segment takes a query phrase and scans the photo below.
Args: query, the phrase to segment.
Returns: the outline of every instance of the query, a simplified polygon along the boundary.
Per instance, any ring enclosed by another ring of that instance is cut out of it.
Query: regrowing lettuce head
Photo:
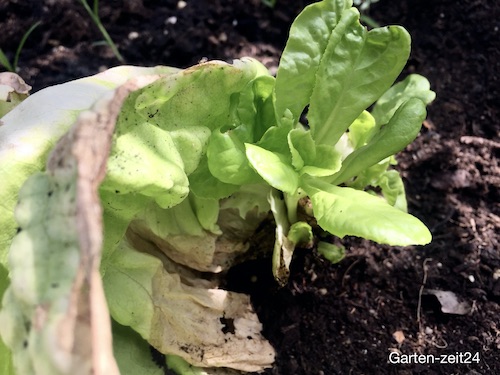
[[[166,67],[144,68],[125,66],[114,68],[100,74],[42,90],[17,104],[5,95],[0,127],[1,226],[0,241],[0,337],[0,369],[3,374],[162,374],[152,359],[149,346],[168,356],[165,364],[180,374],[224,374],[259,371],[271,366],[276,353],[261,334],[261,326],[247,295],[219,289],[217,279],[206,275],[221,273],[252,252],[248,240],[271,213],[276,224],[271,269],[278,284],[286,284],[294,248],[315,246],[329,259],[339,260],[332,244],[315,239],[312,222],[336,237],[359,236],[381,243],[401,246],[430,243],[431,236],[424,224],[407,212],[404,186],[398,172],[391,168],[395,155],[417,136],[433,94],[426,79],[415,74],[392,86],[410,56],[410,36],[398,25],[368,30],[359,23],[359,14],[350,0],[327,0],[307,6],[294,22],[275,78],[253,58],[243,58],[230,64],[214,60],[183,70]],[[307,124],[300,120],[306,109]]]

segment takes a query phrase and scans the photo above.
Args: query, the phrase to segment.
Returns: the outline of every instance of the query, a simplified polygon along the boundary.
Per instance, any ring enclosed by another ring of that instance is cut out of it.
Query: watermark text
[[[416,353],[406,354],[395,351],[389,354],[388,362],[392,364],[438,364],[442,365],[451,364],[473,364],[480,363],[481,360],[479,352],[473,352],[469,351],[461,352],[457,352],[437,355],[429,354],[422,354]]]

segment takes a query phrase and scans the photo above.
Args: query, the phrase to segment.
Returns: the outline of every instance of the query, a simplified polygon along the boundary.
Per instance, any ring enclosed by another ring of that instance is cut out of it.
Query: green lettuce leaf
[[[346,181],[355,176],[367,168],[392,155],[400,151],[416,138],[420,130],[422,123],[426,116],[426,109],[425,105],[420,99],[412,98],[400,106],[391,119],[388,124],[381,128],[379,132],[365,145],[352,152],[342,163],[340,171],[332,177],[332,183],[336,185]]]
[[[251,58],[243,58],[230,64],[218,61],[206,62],[178,72],[176,75],[170,76],[157,80],[148,87],[138,93],[134,109],[135,114],[143,119],[165,130],[173,130],[195,126],[203,126],[212,131],[223,126],[228,126],[233,124],[238,104],[239,93],[256,77],[269,74],[266,68],[256,60]],[[122,127],[124,131],[136,124],[129,118],[127,125]]]
[[[307,173],[312,176],[328,176],[337,172],[341,167],[341,154],[335,150],[335,148],[328,145],[317,145],[313,139],[310,131],[299,128],[289,131],[288,138],[288,143],[292,158],[292,164],[297,171],[301,174]]]
[[[148,123],[142,123],[136,125],[131,131],[120,135],[116,139],[107,166],[107,175],[100,189],[116,192],[116,195],[143,195],[155,200],[157,204],[165,208],[174,206],[186,198],[189,192],[188,179],[184,167],[184,162],[172,138],[168,132]],[[128,150],[134,150],[131,154]],[[164,173],[158,173],[163,169]],[[117,126],[121,125],[120,121]]]
[[[376,101],[392,84],[398,76],[405,65],[410,53],[410,36],[404,28],[397,26],[378,28],[368,31],[359,22],[359,14],[355,8],[344,12],[338,26],[334,29],[316,75],[316,81],[311,98],[308,116],[309,124],[315,140],[319,143],[336,144],[340,137],[352,123],[365,109]]]
[[[220,199],[229,197],[233,193],[238,190],[239,186],[234,184],[224,183],[213,175],[209,169],[207,156],[205,154],[201,159],[197,169],[189,176],[189,186],[192,193],[198,197],[203,198]]]
[[[375,118],[367,111],[363,111],[358,117],[349,127],[349,131],[347,135],[351,145],[352,145],[353,149],[357,149],[361,147],[366,144],[372,132],[376,125]]]
[[[252,168],[246,156],[244,142],[238,136],[235,130],[229,130],[223,133],[217,130],[212,133],[207,151],[208,163],[210,171],[216,178],[225,183],[236,185],[241,185],[260,182],[262,180]]]
[[[345,250],[344,246],[341,246],[321,241],[318,244],[318,253],[322,255],[325,259],[329,260],[332,264],[339,263],[345,256]]]
[[[374,186],[378,186],[382,189],[382,194],[388,203],[402,211],[407,212],[407,203],[404,184],[400,175],[396,170],[389,170],[380,176],[378,180]]]
[[[245,144],[246,148],[246,155],[252,166],[255,170],[268,184],[277,189],[290,194],[294,194],[298,187],[298,174],[280,155],[267,150],[258,146],[250,144]]]
[[[152,360],[152,356],[149,344],[136,332],[129,327],[123,326],[114,321],[112,325],[113,339],[113,350],[121,375],[163,375],[165,371]]]
[[[273,101],[273,95],[275,84],[275,78],[269,75],[262,75],[257,77],[247,85],[243,91],[239,95],[238,105],[236,109],[237,117],[237,121],[245,130],[245,137],[239,137],[243,142],[255,142],[259,140],[268,128],[276,124]]]
[[[193,366],[186,362],[182,357],[174,355],[167,355],[166,360],[167,365],[169,369],[173,370],[176,374],[181,375],[242,375],[241,371],[232,370],[228,368],[204,368]]]
[[[0,373],[7,375],[14,375],[14,370],[11,353],[8,347],[4,343],[0,336]],[[9,284],[8,273],[7,269],[0,264],[0,311],[2,308],[2,300],[4,293],[7,288]]]
[[[225,199],[220,201],[220,206],[221,210],[232,209],[236,209],[240,217],[246,221],[248,218],[248,213],[255,210],[256,215],[259,216],[267,215],[270,210],[270,206],[268,200],[268,195],[271,187],[264,183],[259,184],[251,184],[242,186],[233,194]]]
[[[417,74],[411,74],[402,81],[394,85],[381,96],[377,101],[371,113],[375,120],[378,127],[387,123],[402,104],[411,98],[417,98],[428,104],[434,100],[436,95],[430,88],[430,82],[424,77]]]
[[[281,120],[286,110],[291,111],[294,121],[298,122],[300,115],[309,102],[313,90],[318,69],[332,34],[344,12],[352,6],[352,0],[325,0],[308,6],[302,11],[292,24],[286,46],[282,54],[277,72],[275,90],[275,111],[277,120]]]
[[[311,199],[315,218],[323,229],[341,238],[348,235],[369,239],[379,243],[402,246],[417,244],[422,245],[431,242],[431,234],[425,225],[415,217],[391,206],[382,199],[364,192],[350,188],[334,186],[312,178],[302,178],[301,186],[307,193]]]

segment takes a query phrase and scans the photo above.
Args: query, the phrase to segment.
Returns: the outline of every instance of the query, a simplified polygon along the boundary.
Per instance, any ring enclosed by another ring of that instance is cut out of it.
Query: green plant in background
[[[99,0],[94,0],[92,9],[86,0],[80,0],[80,1],[92,19],[95,24],[98,28],[103,36],[107,45],[111,48],[113,52],[116,57],[121,63],[125,63],[125,60],[119,51],[106,29],[103,25],[100,19],[99,14]]]
[[[41,22],[37,22],[30,27],[23,36],[19,44],[15,53],[12,65],[4,52],[0,48],[0,65],[4,66],[8,71],[14,72],[17,70],[19,57],[26,41],[31,33],[39,26]]]
[[[353,0],[354,5],[360,10],[361,16],[361,20],[371,27],[373,28],[381,26],[377,23],[377,22],[367,15],[366,13],[369,9],[371,5],[372,4],[377,2],[380,0]]]
[[[428,244],[432,235],[421,221],[407,212],[404,185],[399,173],[393,169],[394,156],[417,137],[426,114],[426,106],[435,96],[425,78],[414,73],[393,86],[410,55],[410,35],[399,25],[367,30],[359,21],[360,14],[350,0],[325,0],[306,7],[293,23],[275,78],[257,60],[245,57],[230,64],[212,60],[183,70],[167,67],[145,68],[119,67],[95,76],[42,90],[26,99],[1,119],[0,137],[8,147],[0,147],[0,179],[4,185],[0,191],[0,266],[10,272],[10,281],[0,277],[0,293],[4,293],[0,315],[0,334],[11,352],[18,374],[56,375],[77,374],[162,374],[149,355],[149,344],[167,356],[166,364],[183,374],[223,374],[258,371],[273,365],[274,350],[261,334],[261,326],[247,295],[223,290],[214,275],[226,270],[250,250],[248,241],[270,213],[275,217],[275,238],[270,269],[279,285],[286,284],[295,247],[317,245],[318,252],[334,263],[344,257],[344,249],[313,236],[320,229],[340,238],[350,235],[392,245]],[[11,355],[0,344],[0,359]],[[299,121],[306,107],[308,126]],[[81,279],[86,277],[94,281],[82,286]]]
[[[261,0],[262,3],[267,6],[271,8],[275,8],[274,7],[276,4],[277,0]]]
[[[373,3],[376,3],[380,0],[353,0],[353,4],[362,12],[368,10]]]

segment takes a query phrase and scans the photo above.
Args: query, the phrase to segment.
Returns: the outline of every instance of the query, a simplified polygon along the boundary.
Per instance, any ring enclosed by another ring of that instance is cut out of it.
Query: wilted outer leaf
[[[249,240],[261,222],[267,215],[269,204],[261,198],[269,189],[267,185],[250,185],[221,202],[214,199],[204,199],[191,195],[181,203],[169,209],[163,209],[154,203],[147,206],[145,210],[137,214],[129,226],[129,230],[152,242],[168,257],[178,263],[199,271],[212,272],[220,272],[229,268],[237,257],[249,249]]]
[[[56,375],[111,375],[119,373],[112,351],[110,322],[99,270],[102,241],[102,214],[97,190],[105,174],[105,168],[111,145],[112,136],[118,113],[124,98],[140,84],[146,84],[142,82],[130,82],[119,88],[111,99],[104,99],[97,102],[92,111],[83,112],[74,126],[59,142],[49,157],[46,174],[39,172],[28,179],[19,193],[19,201],[15,215],[20,229],[12,243],[9,260],[11,275],[11,285],[5,294],[0,315],[0,329],[3,337],[12,350],[16,370],[19,374]]]
[[[239,217],[232,217],[232,224],[238,222],[243,226],[250,226],[250,233],[247,237],[235,238],[230,238],[226,232],[219,229],[217,218],[223,219],[225,215],[224,211],[219,214],[219,203],[215,200],[207,201],[206,210],[202,212],[206,214],[213,213],[211,224],[213,231],[203,227],[198,213],[195,206],[195,197],[191,196],[178,205],[169,209],[163,209],[155,204],[149,205],[147,209],[137,215],[130,225],[130,229],[142,237],[154,243],[169,257],[176,262],[200,271],[213,272],[220,272],[230,266],[233,258],[249,249],[247,240],[258,224],[251,225]]]
[[[293,254],[297,245],[312,246],[313,236],[312,229],[310,225],[302,221],[290,223],[286,205],[281,193],[274,189],[269,190],[268,199],[272,213],[276,223],[275,240],[272,259],[272,271],[276,281],[282,286],[286,285],[290,272],[289,268],[291,263]]]
[[[0,118],[2,117],[11,110],[15,107],[23,100],[27,98],[30,90],[31,90],[31,86],[27,85],[22,78],[18,75],[14,73],[8,72],[0,73]],[[2,124],[1,119],[0,121],[0,127]]]
[[[126,66],[109,69],[102,73],[63,84],[50,87],[31,95],[1,119],[0,134],[0,179],[1,183],[0,194],[0,254],[0,263],[6,266],[7,260],[8,248],[12,239],[16,232],[16,225],[13,215],[14,208],[17,202],[18,194],[21,186],[29,176],[36,172],[44,169],[48,153],[60,137],[67,132],[81,111],[90,108],[95,101],[104,95],[112,91],[118,86],[126,82],[129,78],[142,75],[168,74],[177,70],[165,67],[145,68]]]
[[[108,174],[100,189],[103,204],[106,240],[101,270],[110,310],[114,319],[121,324],[130,326],[162,352],[181,355],[192,364],[203,366],[221,366],[259,370],[271,364],[274,357],[273,349],[260,335],[261,327],[254,313],[249,313],[249,297],[218,290],[191,275],[201,276],[192,269],[216,272],[226,268],[237,253],[248,249],[248,239],[260,221],[248,220],[248,212],[240,212],[247,207],[259,217],[261,202],[254,202],[253,206],[241,199],[227,200],[221,210],[218,200],[238,190],[238,185],[229,185],[224,193],[214,191],[213,185],[209,194],[203,195],[208,181],[192,177],[200,167],[205,169],[201,175],[209,174],[205,156],[207,133],[232,124],[238,92],[259,74],[262,66],[249,58],[231,65],[218,62],[206,63],[160,80],[130,95],[121,110],[108,167]],[[141,251],[151,251],[155,257],[130,249],[123,240],[124,235],[135,237]],[[198,188],[191,194],[174,190],[188,187],[182,176],[188,175],[191,183],[197,180]],[[166,271],[167,256],[176,262]],[[231,333],[233,320],[236,334]],[[189,265],[189,271],[179,264]]]
[[[104,277],[104,282],[112,316],[119,324],[130,326],[161,352],[178,355],[194,365],[205,367],[228,367],[245,371],[260,371],[274,362],[274,350],[260,334],[262,327],[252,309],[249,297],[243,294],[208,288],[206,282],[191,277],[186,273],[180,274],[172,271],[176,266],[165,257],[162,262],[159,258],[134,250],[128,241],[124,240],[113,254]],[[132,236],[134,246],[155,253],[154,247],[139,238]]]

